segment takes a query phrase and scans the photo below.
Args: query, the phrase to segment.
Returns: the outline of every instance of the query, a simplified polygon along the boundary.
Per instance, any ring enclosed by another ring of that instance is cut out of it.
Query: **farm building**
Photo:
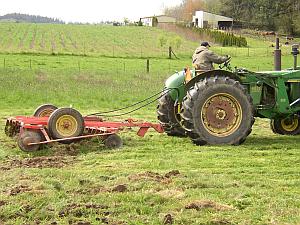
[[[175,24],[176,22],[176,18],[164,15],[158,15],[160,16],[155,16],[140,18],[140,20],[144,26],[157,26],[159,24]]]
[[[233,19],[228,17],[223,16],[202,11],[196,11],[195,14],[195,16],[193,16],[193,23],[195,27],[203,28],[222,29],[227,29],[232,27],[233,25]]]

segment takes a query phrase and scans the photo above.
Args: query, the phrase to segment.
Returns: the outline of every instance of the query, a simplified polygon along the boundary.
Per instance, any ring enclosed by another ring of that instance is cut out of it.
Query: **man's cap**
[[[202,46],[208,47],[206,46],[211,47],[209,43],[205,41],[206,42],[202,42],[201,45]]]

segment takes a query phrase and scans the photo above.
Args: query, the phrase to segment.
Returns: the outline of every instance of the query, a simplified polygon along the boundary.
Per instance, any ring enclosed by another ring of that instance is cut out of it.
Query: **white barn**
[[[196,11],[195,14],[195,16],[193,16],[193,23],[195,27],[203,28],[222,29],[227,29],[232,27],[233,25],[233,21],[235,21],[231,18],[215,14],[210,13],[203,11]]]
[[[157,18],[158,25],[159,24],[175,24],[176,22],[176,18],[171,17],[164,15],[158,15],[160,16],[155,16],[140,18],[140,20],[143,24],[145,26],[152,26],[153,22],[153,18]]]

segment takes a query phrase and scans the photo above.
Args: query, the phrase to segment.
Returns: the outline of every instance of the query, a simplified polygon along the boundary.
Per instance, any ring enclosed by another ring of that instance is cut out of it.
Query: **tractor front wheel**
[[[299,135],[300,133],[300,120],[299,115],[296,114],[290,117],[281,119],[277,119],[271,120],[270,125],[272,130],[275,134],[286,135]]]
[[[180,124],[181,116],[180,118],[179,110],[179,106],[175,104],[174,99],[173,101],[169,93],[162,93],[164,94],[160,97],[159,102],[157,108],[158,119],[160,123],[164,129],[168,136],[186,137],[186,133],[184,129]]]
[[[84,130],[84,120],[82,116],[77,110],[70,108],[61,108],[54,111],[49,118],[48,123],[48,128],[50,136],[54,139],[61,139],[77,137],[82,135]],[[74,141],[71,139],[67,140],[64,140],[59,142],[66,144],[72,143]]]
[[[244,142],[247,136],[251,133],[254,120],[254,112],[251,97],[239,82],[228,77],[213,77],[209,78],[205,78],[197,83],[188,92],[183,102],[181,115],[183,119],[183,124],[194,144],[201,145],[207,144],[216,145],[225,144],[238,145]]]

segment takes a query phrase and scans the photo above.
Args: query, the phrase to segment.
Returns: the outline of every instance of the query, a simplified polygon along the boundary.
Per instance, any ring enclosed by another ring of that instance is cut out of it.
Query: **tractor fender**
[[[199,81],[205,78],[207,78],[219,76],[225,76],[238,81],[242,83],[242,81],[239,76],[234,73],[228,71],[222,70],[212,70],[200,74],[196,76],[186,84],[186,90],[188,90],[192,87]]]

